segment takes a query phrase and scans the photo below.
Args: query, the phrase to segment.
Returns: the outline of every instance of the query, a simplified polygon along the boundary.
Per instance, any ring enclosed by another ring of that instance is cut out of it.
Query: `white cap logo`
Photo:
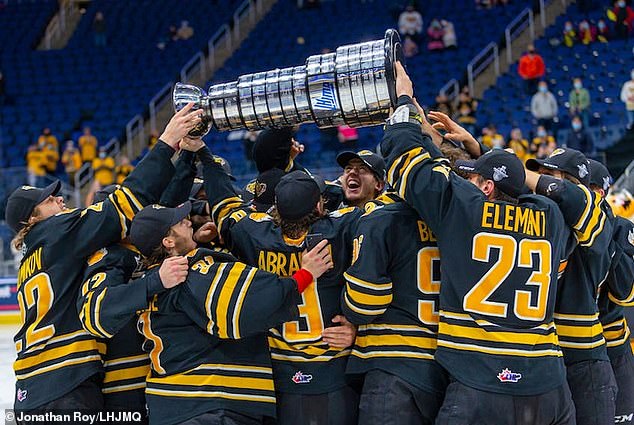
[[[497,182],[498,182],[505,178],[509,178],[508,177],[505,164],[500,167],[494,167],[493,170],[493,180]]]

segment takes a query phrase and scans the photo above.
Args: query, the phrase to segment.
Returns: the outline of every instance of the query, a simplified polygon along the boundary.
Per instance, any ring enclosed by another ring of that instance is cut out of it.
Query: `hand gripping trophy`
[[[212,127],[219,131],[290,126],[312,122],[323,128],[347,124],[352,127],[359,127],[382,124],[388,116],[390,108],[396,105],[394,61],[402,61],[401,43],[397,30],[387,29],[384,39],[338,47],[335,53],[310,56],[306,61],[305,65],[244,75],[233,82],[212,85],[207,92],[197,86],[176,83],[173,93],[173,103],[177,112],[190,102],[195,102],[194,109],[204,109],[202,123],[189,133],[195,137],[204,136]]]

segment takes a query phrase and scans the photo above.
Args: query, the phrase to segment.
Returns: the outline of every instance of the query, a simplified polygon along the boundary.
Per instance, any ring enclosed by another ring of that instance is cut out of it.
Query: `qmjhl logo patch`
[[[522,377],[521,373],[516,373],[507,368],[505,368],[497,375],[498,379],[502,382],[508,382],[515,383],[519,381]]]
[[[295,384],[305,384],[310,383],[310,382],[313,378],[313,376],[309,374],[305,374],[300,371],[298,371],[293,375],[292,380]]]

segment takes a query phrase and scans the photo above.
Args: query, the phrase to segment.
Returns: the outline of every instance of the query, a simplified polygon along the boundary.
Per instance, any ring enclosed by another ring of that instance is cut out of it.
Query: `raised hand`
[[[218,236],[218,232],[216,224],[210,221],[204,224],[195,232],[193,236],[193,240],[198,243],[209,243],[213,240]]]
[[[479,143],[477,141],[468,131],[454,121],[444,113],[435,111],[430,111],[428,115],[431,120],[436,121],[432,126],[437,130],[445,132],[444,137],[449,140],[456,142],[462,142],[466,150],[470,153],[472,157],[478,157],[481,155]]]
[[[180,141],[187,135],[187,133],[200,123],[203,112],[202,110],[197,110],[190,113],[190,112],[195,103],[190,102],[173,116],[168,123],[165,129],[159,139],[171,146],[172,148],[177,149]]]

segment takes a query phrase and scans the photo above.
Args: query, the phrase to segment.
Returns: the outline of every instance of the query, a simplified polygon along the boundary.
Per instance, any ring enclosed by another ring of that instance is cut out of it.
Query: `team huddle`
[[[325,182],[295,161],[301,149],[288,130],[264,130],[258,152],[260,176],[243,191],[235,187],[226,163],[188,133],[200,123],[201,113],[191,103],[173,116],[156,145],[121,185],[104,187],[86,209],[67,209],[58,194],[59,182],[42,189],[23,185],[9,197],[6,220],[17,234],[13,242],[24,254],[18,275],[18,299],[23,323],[15,338],[16,411],[34,413],[63,409],[140,412],[149,424],[316,424],[320,425],[383,424],[606,424],[634,421],[634,362],[624,308],[634,305],[634,224],[613,214],[605,199],[611,180],[607,168],[572,149],[558,149],[545,159],[522,162],[511,152],[487,149],[445,114],[421,110],[405,70],[397,62],[397,106],[386,123],[379,155],[368,151],[342,153],[336,158],[343,171],[339,182]]]

